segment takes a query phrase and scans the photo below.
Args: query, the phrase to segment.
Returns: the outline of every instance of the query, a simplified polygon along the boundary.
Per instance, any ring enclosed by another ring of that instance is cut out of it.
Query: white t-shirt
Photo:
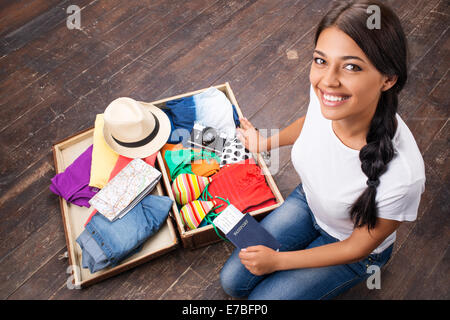
[[[319,101],[311,85],[310,94],[310,101],[302,131],[292,148],[291,154],[293,165],[300,176],[309,206],[319,226],[329,234],[340,240],[344,240],[352,234],[354,226],[349,213],[349,209],[366,187],[367,176],[362,172],[359,152],[344,145],[335,134],[332,128],[332,121],[324,118],[321,112]],[[402,221],[412,221],[416,219],[421,194],[424,190],[425,173],[423,160],[412,133],[397,113],[398,126],[393,141],[395,152],[394,158],[390,161],[386,172],[380,176],[380,183],[377,189],[376,201],[378,208],[378,217],[388,219]],[[396,231],[389,236],[385,240],[373,253],[380,253],[395,241]]]

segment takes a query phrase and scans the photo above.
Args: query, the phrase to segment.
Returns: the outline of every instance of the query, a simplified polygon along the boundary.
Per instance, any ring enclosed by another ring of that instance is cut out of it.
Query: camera
[[[225,143],[227,139],[227,135],[212,127],[206,127],[198,123],[194,123],[194,126],[191,132],[190,137],[187,142],[193,145],[216,153],[221,154]]]

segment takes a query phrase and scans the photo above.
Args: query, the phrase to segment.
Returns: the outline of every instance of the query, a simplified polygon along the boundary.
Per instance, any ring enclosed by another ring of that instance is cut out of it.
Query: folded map
[[[161,177],[161,172],[140,159],[134,159],[112,179],[89,201],[90,205],[109,220],[113,221],[124,216],[138,203],[147,195],[151,192],[158,182]]]

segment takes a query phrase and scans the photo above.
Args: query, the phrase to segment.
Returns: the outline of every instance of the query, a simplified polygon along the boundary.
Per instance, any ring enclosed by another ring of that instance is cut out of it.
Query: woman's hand
[[[250,122],[247,118],[240,118],[240,128],[237,128],[237,135],[238,139],[242,142],[246,149],[253,153],[258,153],[264,151],[268,148],[262,148],[262,146],[266,146],[266,143],[265,139],[258,131]]]
[[[249,247],[240,251],[239,256],[242,264],[254,275],[258,276],[271,273],[277,270],[277,264],[279,257],[278,252],[272,249],[262,245],[258,245]]]

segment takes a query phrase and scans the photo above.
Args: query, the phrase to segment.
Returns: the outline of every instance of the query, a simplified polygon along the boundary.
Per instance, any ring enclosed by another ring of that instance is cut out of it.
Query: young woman
[[[296,120],[277,135],[264,139],[247,119],[242,119],[241,140],[253,153],[268,150],[273,146],[292,145],[292,162],[302,181],[281,205],[260,222],[282,245],[279,252],[260,245],[234,251],[221,272],[221,282],[224,289],[230,296],[254,299],[330,299],[368,278],[373,271],[372,265],[383,267],[391,256],[396,230],[403,221],[415,221],[425,179],[423,159],[412,134],[397,113],[398,95],[407,80],[407,44],[399,19],[388,7],[375,1],[337,3],[320,22],[315,37],[315,45],[310,72],[310,101],[306,116]],[[368,5],[377,5],[380,9],[380,29],[367,28]]]

